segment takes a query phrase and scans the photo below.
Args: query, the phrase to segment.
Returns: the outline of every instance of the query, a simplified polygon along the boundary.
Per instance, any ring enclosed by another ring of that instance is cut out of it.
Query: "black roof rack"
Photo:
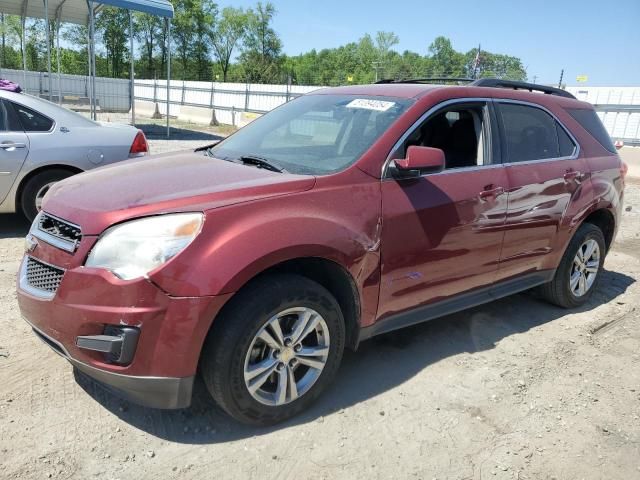
[[[445,82],[466,83],[473,82],[474,80],[470,78],[463,78],[441,77],[430,77],[428,78],[402,79],[398,80],[392,79],[383,79],[374,83],[379,84],[384,84],[397,83],[401,84],[412,83],[433,83],[440,82],[447,83]]]
[[[502,88],[507,88],[517,90],[527,90],[531,92],[536,91],[542,92],[546,94],[555,95],[573,99],[577,99],[575,96],[565,90],[558,88],[536,84],[518,81],[506,80],[491,78],[483,78],[474,81],[468,85],[472,86]]]

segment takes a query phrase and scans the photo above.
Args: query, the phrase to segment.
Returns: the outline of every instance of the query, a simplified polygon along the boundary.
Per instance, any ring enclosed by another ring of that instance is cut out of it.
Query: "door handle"
[[[576,170],[570,169],[568,170],[567,170],[563,176],[565,182],[570,182],[574,181],[578,183],[582,180],[583,176],[581,172]]]
[[[496,197],[500,195],[504,194],[505,191],[503,187],[495,187],[492,185],[488,185],[490,186],[485,187],[485,189],[479,193],[480,200],[484,200],[490,197]]]
[[[26,144],[22,143],[6,142],[2,142],[4,143],[0,143],[0,148],[9,151],[11,151],[18,148],[26,148]]]

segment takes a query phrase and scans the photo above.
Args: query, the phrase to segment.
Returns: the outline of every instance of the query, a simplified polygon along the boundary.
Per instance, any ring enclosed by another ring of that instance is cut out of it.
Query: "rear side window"
[[[607,150],[612,153],[616,153],[616,150],[610,136],[594,110],[588,109],[567,109],[567,112],[586,130]]]
[[[566,132],[551,115],[539,108],[525,105],[505,103],[500,103],[499,108],[503,124],[508,162],[517,162],[566,157],[572,156],[576,147],[573,141]]]
[[[8,102],[13,106],[14,111],[20,122],[24,131],[29,132],[48,132],[53,127],[53,120],[27,107],[12,102]]]

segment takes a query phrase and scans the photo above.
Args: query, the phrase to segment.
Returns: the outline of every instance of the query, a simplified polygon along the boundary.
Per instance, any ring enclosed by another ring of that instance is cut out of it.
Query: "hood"
[[[44,199],[43,210],[81,226],[84,235],[97,235],[111,225],[134,217],[178,211],[202,211],[243,202],[302,191],[312,188],[315,182],[315,177],[274,172],[212,158],[201,153],[182,152],[168,155],[145,157],[103,167],[71,177],[54,185]]]

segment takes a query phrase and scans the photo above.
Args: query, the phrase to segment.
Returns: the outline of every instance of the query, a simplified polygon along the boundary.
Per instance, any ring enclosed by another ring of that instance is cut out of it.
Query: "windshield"
[[[389,127],[411,104],[412,100],[393,97],[342,95],[320,95],[303,96],[283,105],[249,124],[209,150],[210,155],[227,160],[237,160],[243,157],[260,157],[292,173],[320,175],[328,174],[342,170],[356,161]]]

